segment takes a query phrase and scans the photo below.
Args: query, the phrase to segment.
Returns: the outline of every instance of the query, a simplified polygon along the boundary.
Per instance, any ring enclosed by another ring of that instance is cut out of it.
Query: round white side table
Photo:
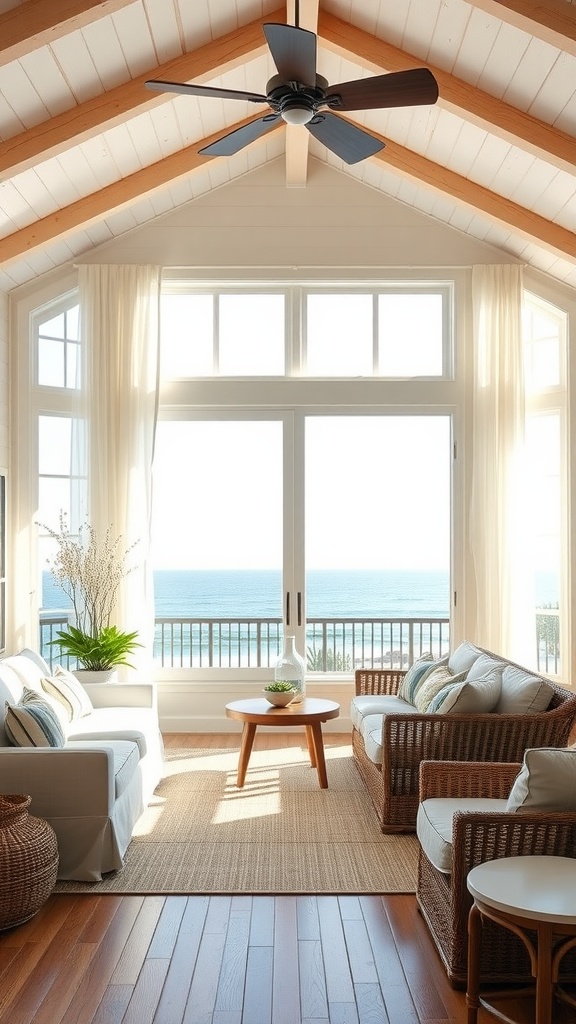
[[[468,976],[466,1000],[468,1011],[468,1024],[476,1024],[479,1006],[502,1021],[515,1023],[480,996],[480,959],[483,919],[489,919],[515,933],[527,948],[535,981],[535,1024],[552,1024],[552,1009],[554,996],[576,1008],[576,1001],[558,986],[559,965],[564,955],[576,945],[576,859],[550,856],[527,856],[497,859],[477,866],[470,871],[467,881],[468,888],[474,899],[469,918]],[[529,935],[528,931],[537,934],[534,942]]]

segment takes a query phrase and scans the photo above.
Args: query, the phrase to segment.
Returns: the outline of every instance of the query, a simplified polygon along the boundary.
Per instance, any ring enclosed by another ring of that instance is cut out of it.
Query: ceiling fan
[[[371,156],[385,147],[384,143],[345,119],[339,117],[333,111],[367,110],[436,103],[438,96],[437,82],[428,68],[418,68],[352,81],[332,86],[316,72],[317,56],[317,37],[313,32],[290,25],[270,23],[262,27],[278,73],[269,80],[264,94],[184,83],[150,80],[145,83],[150,90],[269,104],[271,112],[227,134],[198,152],[207,156],[231,156],[278,125],[279,119],[291,125],[305,125],[312,136],[347,163],[352,164]]]

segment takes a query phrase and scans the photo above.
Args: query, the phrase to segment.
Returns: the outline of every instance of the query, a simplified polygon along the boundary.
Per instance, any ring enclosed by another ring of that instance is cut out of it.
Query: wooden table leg
[[[315,755],[316,764],[320,787],[323,788],[328,788],[327,774],[326,769],[322,732],[320,722],[310,724]]]
[[[316,754],[314,744],[314,739],[312,731],[312,727],[310,725],[306,725],[305,728],[307,743],[310,759],[311,767],[315,768],[317,767]]]
[[[241,789],[244,785],[246,773],[256,731],[256,723],[245,722],[243,728],[239,758],[237,778],[237,786]]]
[[[476,1024],[480,1002],[479,997],[480,969],[481,940],[482,924],[481,915],[475,903],[469,912],[468,927],[468,961],[466,998],[467,1012],[467,1024]]]
[[[543,922],[539,922],[537,940],[538,945],[537,954],[536,1001],[536,1009],[535,1018],[536,1024],[552,1024],[552,996],[553,992],[552,973],[552,951],[553,929],[551,925]]]

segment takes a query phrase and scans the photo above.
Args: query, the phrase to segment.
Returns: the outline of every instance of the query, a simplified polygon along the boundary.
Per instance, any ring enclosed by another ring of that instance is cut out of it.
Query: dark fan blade
[[[265,118],[251,122],[222,137],[222,138],[198,151],[201,155],[212,156],[232,156],[273,128],[277,127],[281,120],[279,116],[267,115]]]
[[[384,144],[356,126],[345,120],[333,114],[324,112],[321,116],[322,120],[317,123],[309,122],[306,126],[310,132],[315,138],[347,163],[352,164],[360,161],[374,154],[384,148]]]
[[[334,109],[348,111],[430,104],[435,103],[438,97],[438,87],[435,78],[427,68],[418,68],[349,82],[329,87],[327,101]],[[337,102],[332,102],[333,97],[337,97]]]
[[[263,26],[263,30],[280,77],[284,83],[297,82],[309,86],[316,86],[316,36],[313,32],[288,25],[270,23]]]
[[[186,95],[209,96],[216,98],[227,99],[235,99],[259,103],[266,103],[267,99],[265,95],[213,87],[183,83],[177,83],[158,80],[150,80],[145,82],[146,87],[154,91],[165,92],[172,92]]]

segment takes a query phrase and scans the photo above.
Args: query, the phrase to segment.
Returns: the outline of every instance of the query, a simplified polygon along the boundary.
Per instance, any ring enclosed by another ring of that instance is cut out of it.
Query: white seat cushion
[[[362,722],[368,716],[377,714],[382,715],[388,713],[416,713],[416,708],[395,695],[364,695],[355,697],[351,702],[350,711],[352,723],[358,731],[362,733]]]
[[[155,714],[150,708],[133,708],[105,707],[95,709],[88,715],[70,722],[67,732],[67,740],[92,740],[96,741],[119,740],[128,740],[137,744],[139,749],[140,757],[144,757],[147,752],[146,736],[154,726]]]
[[[364,743],[365,752],[369,759],[375,764],[382,764],[383,757],[382,736],[383,721],[386,716],[380,713],[366,716],[362,721],[360,730]],[[402,713],[415,715],[419,713],[416,708],[406,704],[402,711]],[[394,712],[398,713],[398,708],[394,708]]]
[[[450,874],[452,869],[452,823],[454,814],[459,811],[478,811],[500,813],[506,810],[506,799],[470,798],[430,798],[420,803],[417,814],[416,833],[421,846],[428,859],[437,870],[445,874]]]

